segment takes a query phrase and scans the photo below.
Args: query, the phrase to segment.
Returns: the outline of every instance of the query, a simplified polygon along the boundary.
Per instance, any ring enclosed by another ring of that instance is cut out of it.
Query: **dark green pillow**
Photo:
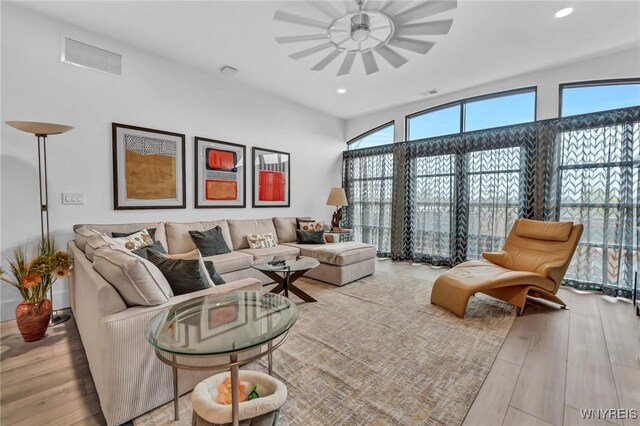
[[[296,229],[297,241],[298,244],[325,244],[324,235],[324,231],[310,232]]]
[[[144,229],[139,229],[141,230],[134,231],[129,233],[113,232],[111,234],[113,238],[117,238],[126,237],[130,235],[132,235],[143,230]],[[152,239],[156,240],[155,239],[156,228],[147,228],[147,231]]]
[[[153,250],[147,250],[148,260],[156,266],[166,278],[175,296],[190,293],[212,287],[209,282],[207,270],[201,268],[200,260],[196,259],[176,259],[168,258]]]
[[[201,253],[202,257],[206,257],[221,254],[230,253],[231,251],[225,241],[220,226],[218,226],[206,231],[189,231],[190,236]]]
[[[147,250],[149,250],[150,249],[162,254],[167,254],[167,253],[164,247],[159,241],[155,241],[153,245],[144,247],[140,249],[134,250],[131,252],[143,258],[148,260],[148,255]]]
[[[213,261],[205,260],[204,263],[208,273],[211,279],[214,283],[215,285],[219,285],[224,284],[226,283],[222,277],[220,275],[215,268]]]

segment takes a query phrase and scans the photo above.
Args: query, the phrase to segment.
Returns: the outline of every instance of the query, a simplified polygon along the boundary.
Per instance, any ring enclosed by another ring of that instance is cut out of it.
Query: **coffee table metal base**
[[[275,281],[278,284],[269,292],[277,294],[284,292],[285,297],[289,298],[289,291],[299,297],[306,302],[317,302],[317,300],[292,283],[304,275],[309,269],[292,272],[287,270],[281,275],[274,271],[266,271],[264,270],[260,271]]]
[[[156,348],[155,352],[160,361],[172,367],[173,390],[174,398],[174,417],[175,421],[179,421],[179,401],[178,378],[178,369],[195,371],[218,370],[230,370],[232,394],[232,426],[239,426],[239,397],[238,393],[239,375],[239,367],[267,355],[268,359],[268,372],[271,376],[273,372],[272,362],[273,364],[272,352],[280,346],[287,339],[290,329],[283,335],[279,336],[267,343],[267,350],[263,352],[260,346],[260,353],[249,358],[238,361],[238,355],[242,353],[256,349],[256,347],[250,348],[235,352],[215,355],[215,357],[229,356],[229,363],[212,366],[191,365],[178,361],[177,357],[189,359],[195,359],[202,360],[203,356],[167,354],[159,349]],[[278,337],[282,337],[277,343],[273,343]]]

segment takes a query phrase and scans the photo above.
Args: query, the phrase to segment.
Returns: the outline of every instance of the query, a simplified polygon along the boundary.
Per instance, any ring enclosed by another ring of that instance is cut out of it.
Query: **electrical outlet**
[[[82,193],[76,193],[64,192],[66,193],[62,193],[62,204],[69,205],[83,205],[84,203],[84,194]]]

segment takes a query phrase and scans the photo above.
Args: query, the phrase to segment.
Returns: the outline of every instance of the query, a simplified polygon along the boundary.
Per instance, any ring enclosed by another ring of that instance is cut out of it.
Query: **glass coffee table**
[[[304,275],[309,270],[316,267],[321,263],[317,260],[309,257],[300,256],[294,259],[285,260],[284,263],[277,265],[266,263],[253,265],[252,267],[262,272],[277,283],[276,287],[271,290],[270,293],[278,294],[284,291],[285,297],[289,297],[289,291],[296,295],[306,302],[316,302],[317,300],[293,284],[298,279]]]
[[[288,336],[291,328],[298,318],[298,310],[295,304],[284,297],[269,293],[239,291],[222,295],[211,295],[195,299],[167,308],[152,318],[145,331],[147,341],[154,346],[156,355],[162,362],[172,367],[175,420],[179,420],[178,403],[178,369],[191,370],[230,370],[232,387],[232,422],[234,426],[239,424],[239,398],[238,394],[239,366],[268,355],[268,372],[272,375],[272,352],[284,342]],[[229,363],[219,363],[221,357],[228,357]],[[239,360],[239,355],[247,355]],[[207,359],[213,361],[207,364]],[[217,358],[218,363],[212,362]]]

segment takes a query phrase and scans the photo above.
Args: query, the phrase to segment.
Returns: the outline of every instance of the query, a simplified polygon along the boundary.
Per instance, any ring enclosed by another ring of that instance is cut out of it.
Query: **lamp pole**
[[[34,134],[37,138],[38,150],[38,166],[39,188],[40,211],[41,233],[41,241],[42,247],[48,247],[50,240],[49,215],[48,212],[48,192],[46,138],[50,135],[54,135],[64,133],[72,129],[72,126],[49,123],[24,121],[7,121],[6,124],[17,129],[25,132]],[[60,324],[70,319],[70,315],[66,314],[61,315],[54,309],[50,321],[51,326]],[[50,285],[50,299],[53,306],[53,289]]]

